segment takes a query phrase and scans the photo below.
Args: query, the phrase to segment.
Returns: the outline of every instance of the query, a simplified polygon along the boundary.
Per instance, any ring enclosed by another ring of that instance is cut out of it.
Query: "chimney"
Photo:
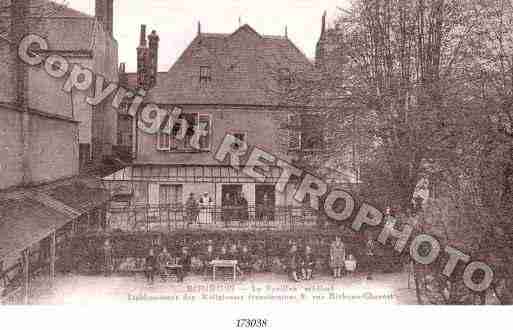
[[[139,47],[145,47],[146,45],[146,25],[141,25],[140,30],[140,38]]]
[[[324,65],[325,55],[325,48],[326,40],[325,36],[326,30],[326,19],[327,13],[325,10],[322,17],[321,28],[321,34],[316,46],[315,63],[316,67],[320,68]]]
[[[103,26],[105,31],[112,35],[113,33],[113,0],[95,0],[95,14],[96,18]]]
[[[138,87],[147,88],[147,61],[149,50],[147,46],[146,29],[146,25],[141,25],[140,30],[140,38],[139,45],[137,48],[137,83]]]
[[[148,72],[147,70],[148,78],[148,87],[154,87],[157,81],[158,63],[158,59],[159,37],[154,29],[148,37],[149,43],[148,66]]]
[[[128,79],[126,73],[126,64],[124,63],[120,63],[118,73],[118,78],[119,84],[121,87],[128,88]]]

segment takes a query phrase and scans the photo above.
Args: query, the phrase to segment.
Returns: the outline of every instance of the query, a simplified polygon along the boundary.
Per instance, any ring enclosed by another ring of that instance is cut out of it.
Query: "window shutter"
[[[148,186],[148,203],[151,205],[158,205],[159,203],[159,184],[154,183],[150,183]]]
[[[169,151],[171,142],[170,136],[171,135],[161,131],[157,135],[157,149],[161,151]]]
[[[212,124],[211,115],[209,114],[199,114],[198,121],[200,125],[202,124],[206,124],[205,128],[209,135],[205,136],[201,136],[199,141],[200,145],[200,149],[203,150],[207,151],[211,150],[211,144],[212,128],[211,130]]]

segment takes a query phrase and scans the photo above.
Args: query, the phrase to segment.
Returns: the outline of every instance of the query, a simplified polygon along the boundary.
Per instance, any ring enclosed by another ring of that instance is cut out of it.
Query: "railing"
[[[298,230],[312,228],[318,225],[320,218],[317,212],[311,209],[303,207],[282,206],[268,207],[261,205],[251,205],[247,207],[233,206],[218,206],[198,208],[189,208],[181,204],[165,205],[148,205],[120,206],[119,204],[110,206],[107,216],[107,225],[110,230],[120,230],[128,232],[153,231],[165,232],[186,229],[214,229],[237,230]]]

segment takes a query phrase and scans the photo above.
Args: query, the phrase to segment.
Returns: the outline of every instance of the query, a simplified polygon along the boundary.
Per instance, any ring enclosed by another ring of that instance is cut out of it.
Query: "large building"
[[[258,146],[282,159],[292,163],[298,160],[302,152],[315,152],[322,148],[323,141],[321,124],[317,125],[311,109],[301,105],[284,102],[286,90],[294,74],[314,71],[314,65],[294,44],[287,36],[273,36],[261,35],[248,25],[243,25],[231,34],[204,33],[198,24],[198,34],[167,73],[157,73],[155,66],[157,50],[151,48],[158,46],[158,38],[155,33],[150,34],[148,50],[144,26],[142,29],[138,54],[138,74],[126,74],[121,80],[137,82],[135,87],[151,87],[146,102],[158,104],[162,108],[171,110],[179,106],[183,111],[182,117],[192,126],[201,123],[206,124],[208,135],[200,140],[201,150],[193,149],[188,142],[195,131],[189,130],[183,140],[170,133],[147,134],[138,129],[133,131],[133,165],[105,179],[106,183],[118,189],[127,199],[126,203],[132,207],[129,218],[133,225],[145,216],[158,222],[165,218],[163,222],[169,221],[169,217],[179,220],[182,216],[176,213],[186,202],[192,192],[197,200],[206,194],[212,201],[213,215],[207,219],[219,220],[223,216],[219,209],[229,207],[235,196],[244,196],[252,210],[249,217],[258,217],[258,210],[266,206],[272,209],[300,205],[292,198],[296,187],[290,186],[285,193],[280,193],[274,189],[280,174],[279,168],[273,168],[271,177],[264,183],[260,183],[215,160],[216,149],[221,143],[226,134],[230,133],[252,146]],[[301,121],[309,122],[312,129],[299,131]],[[144,61],[144,53],[151,59]]]
[[[86,175],[83,170],[111,154],[112,147],[115,143],[117,114],[109,106],[107,101],[96,106],[89,105],[85,98],[92,95],[94,89],[83,91],[73,89],[70,94],[62,90],[65,79],[57,79],[46,72],[44,65],[32,66],[24,63],[18,53],[18,46],[23,37],[29,34],[37,34],[47,42],[48,49],[30,48],[44,58],[53,55],[61,56],[72,65],[77,64],[112,81],[117,81],[117,43],[112,34],[113,0],[96,0],[96,16],[90,16],[48,0],[0,0],[0,133],[0,260],[0,286],[10,291],[22,264],[26,280],[40,270],[49,268],[52,274],[55,270],[56,257],[62,252],[62,245],[69,235],[81,230],[80,226],[100,225],[105,216],[105,206],[110,197],[97,180]]]
[[[18,60],[14,44],[9,44],[8,40],[15,40],[19,32],[11,23],[13,14],[12,9],[3,9],[1,14],[0,30],[5,38],[1,40],[0,55],[1,85],[5,86],[0,92],[1,119],[4,137],[0,143],[7,156],[3,157],[0,179],[0,189],[21,184],[30,182],[42,183],[56,179],[77,174],[80,166],[92,161],[98,163],[112,153],[112,146],[116,144],[117,119],[116,112],[107,106],[108,101],[93,107],[84,100],[91,95],[93,89],[84,92],[77,90],[67,93],[62,90],[63,80],[50,77],[41,66],[33,67],[25,65]],[[96,1],[96,16],[91,16],[46,0],[32,0],[27,3],[28,7],[24,23],[19,29],[25,34],[32,33],[40,36],[47,40],[49,48],[44,55],[61,54],[72,64],[79,64],[97,74],[103,75],[108,81],[117,81],[118,45],[112,34],[112,0]],[[23,125],[33,133],[45,131],[49,135],[25,136],[25,152],[23,152],[19,137],[23,120],[27,120]],[[1,8],[10,8],[10,0],[1,0]],[[21,116],[21,108],[26,108],[25,116]],[[80,159],[73,156],[74,152],[80,155]],[[23,87],[16,82],[24,81]],[[17,73],[17,67],[24,71]],[[24,158],[31,158],[30,165],[28,161]]]

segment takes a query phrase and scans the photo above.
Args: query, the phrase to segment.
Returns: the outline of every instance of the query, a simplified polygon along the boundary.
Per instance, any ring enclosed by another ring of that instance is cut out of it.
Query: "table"
[[[213,270],[213,279],[215,282],[216,276],[216,269],[219,268],[232,268],[233,272],[233,278],[234,282],[236,280],[237,272],[237,267],[238,261],[236,260],[213,260],[211,263]]]
[[[178,281],[181,281],[184,275],[183,274],[182,269],[183,271],[183,266],[175,263],[167,263],[165,267],[166,269],[166,273],[168,273],[172,271],[175,272],[177,277]]]

